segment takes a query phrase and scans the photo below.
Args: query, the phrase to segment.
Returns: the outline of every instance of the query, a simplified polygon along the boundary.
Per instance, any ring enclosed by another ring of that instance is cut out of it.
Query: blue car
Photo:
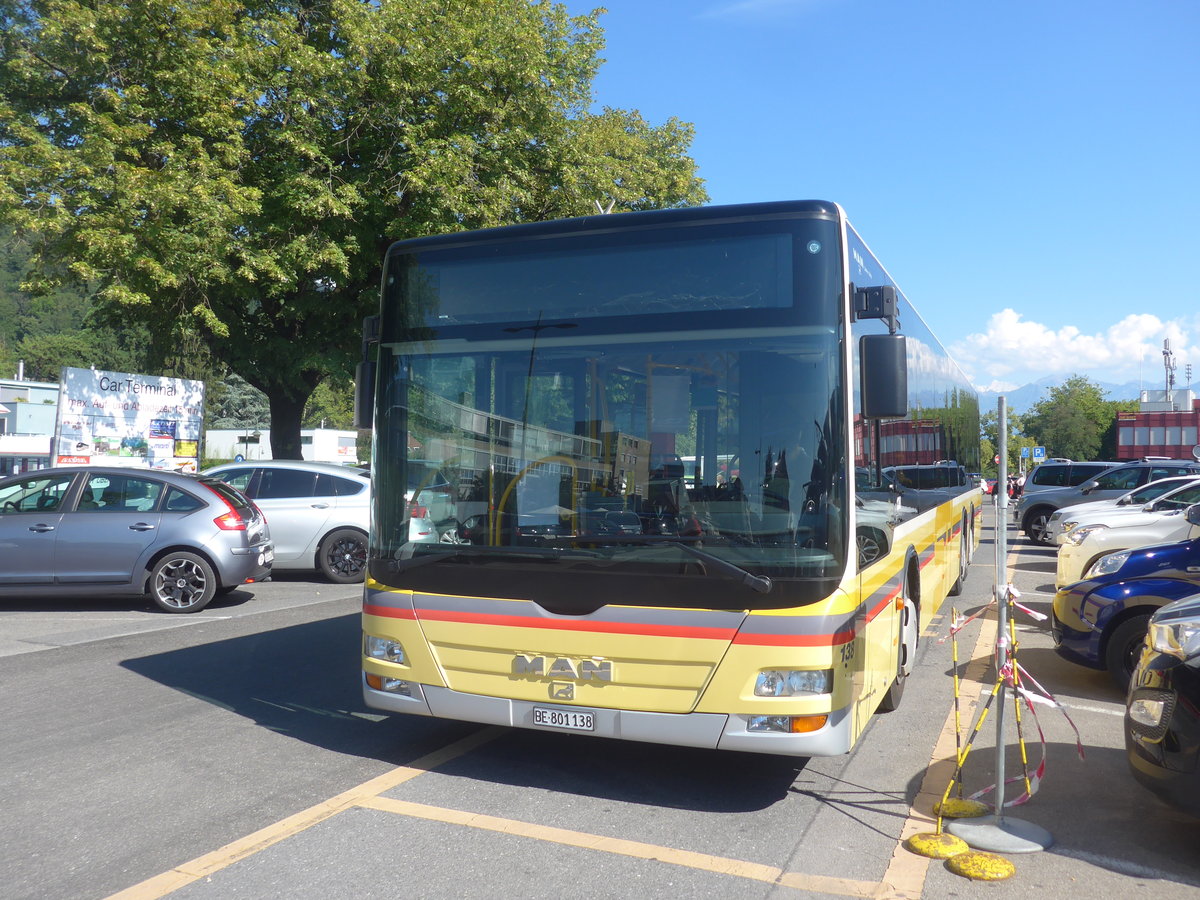
[[[1085,666],[1107,670],[1119,688],[1125,691],[1140,653],[1151,615],[1159,608],[1200,591],[1200,537],[1191,540],[1125,550],[1105,556],[1090,569],[1085,580],[1066,586],[1058,591],[1053,602],[1052,634],[1057,652],[1066,659]],[[1189,522],[1200,525],[1200,505],[1194,505],[1185,512]]]

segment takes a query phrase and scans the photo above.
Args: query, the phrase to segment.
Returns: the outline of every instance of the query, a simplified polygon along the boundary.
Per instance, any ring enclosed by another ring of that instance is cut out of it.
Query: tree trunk
[[[300,438],[301,422],[306,399],[282,393],[273,393],[269,395],[271,424],[270,428],[272,459],[293,459],[298,460],[303,458]]]

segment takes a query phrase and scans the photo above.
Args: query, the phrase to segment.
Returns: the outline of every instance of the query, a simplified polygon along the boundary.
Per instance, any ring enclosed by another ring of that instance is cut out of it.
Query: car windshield
[[[1200,484],[1194,484],[1177,490],[1161,497],[1155,501],[1155,508],[1159,510],[1179,510],[1200,502]]]

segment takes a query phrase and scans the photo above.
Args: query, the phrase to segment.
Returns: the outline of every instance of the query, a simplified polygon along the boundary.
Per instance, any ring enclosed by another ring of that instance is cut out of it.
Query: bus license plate
[[[554,709],[541,707],[533,707],[533,723],[538,726],[581,731],[594,731],[594,713],[571,710]]]

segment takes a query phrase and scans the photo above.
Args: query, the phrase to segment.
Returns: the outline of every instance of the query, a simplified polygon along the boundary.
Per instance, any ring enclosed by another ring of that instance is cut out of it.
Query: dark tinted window
[[[281,468],[277,469],[265,468],[260,470],[260,476],[255,487],[254,499],[271,499],[304,498],[314,496],[316,491],[316,474],[302,470]]]
[[[336,495],[341,496],[349,496],[361,493],[367,488],[369,483],[367,479],[360,477],[352,479],[332,476]]]
[[[1066,483],[1069,486],[1077,486],[1089,480],[1096,478],[1102,473],[1107,470],[1110,466],[1102,465],[1097,465],[1075,464],[1070,467]]]
[[[335,496],[335,489],[332,476],[326,473],[318,473],[316,481],[315,495],[320,497],[331,496]]]
[[[367,488],[367,479],[350,479],[326,473],[320,473],[317,477],[316,496],[348,496],[358,494]]]
[[[204,505],[199,499],[188,493],[177,488],[171,488],[167,495],[164,511],[169,512],[191,512],[200,508]]]
[[[1132,467],[1121,469],[1116,469],[1099,476],[1096,480],[1099,489],[1108,490],[1130,490],[1141,483],[1148,470],[1144,467]]]
[[[1034,470],[1031,480],[1033,484],[1048,486],[1066,486],[1069,467],[1065,465],[1050,465],[1044,464],[1039,466]]]
[[[1197,467],[1184,465],[1182,466],[1170,466],[1156,465],[1151,468],[1149,476],[1147,480],[1151,481],[1166,477],[1183,476],[1192,474],[1197,471]]]

